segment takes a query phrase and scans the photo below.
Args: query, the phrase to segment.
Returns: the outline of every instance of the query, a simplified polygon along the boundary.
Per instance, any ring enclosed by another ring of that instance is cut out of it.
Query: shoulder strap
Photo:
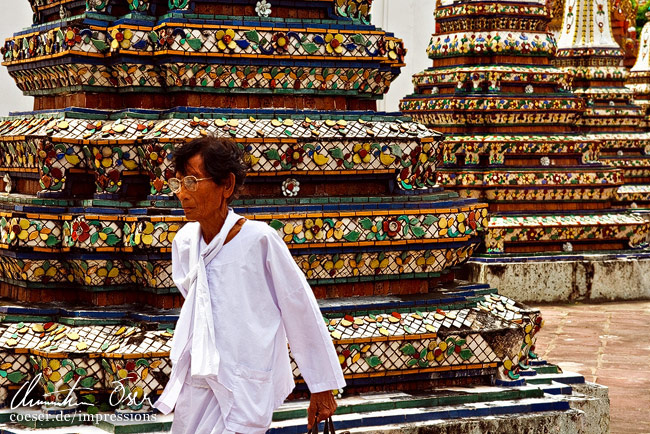
[[[239,232],[241,228],[246,221],[247,220],[245,217],[241,217],[230,230],[226,237],[225,242],[224,240],[224,245],[228,244]]]

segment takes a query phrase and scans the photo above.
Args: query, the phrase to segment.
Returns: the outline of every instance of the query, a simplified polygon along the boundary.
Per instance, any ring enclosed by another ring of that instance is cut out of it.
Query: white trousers
[[[224,419],[219,405],[211,389],[206,387],[198,387],[185,383],[181,391],[175,408],[173,421],[171,431],[172,434],[237,434],[230,431],[226,430]]]

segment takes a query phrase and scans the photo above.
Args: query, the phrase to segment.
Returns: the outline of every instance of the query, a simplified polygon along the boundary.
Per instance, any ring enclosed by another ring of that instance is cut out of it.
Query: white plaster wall
[[[434,0],[374,0],[373,5],[373,24],[389,32],[404,40],[408,52],[406,58],[406,67],[402,68],[402,73],[393,83],[388,94],[378,104],[379,111],[397,111],[400,98],[413,92],[411,81],[412,75],[431,66],[431,60],[427,59],[426,50],[430,37],[434,30]],[[27,0],[0,0],[0,42],[15,32],[30,25],[32,21],[32,13]],[[33,105],[33,98],[23,96],[7,73],[5,67],[0,67],[0,116],[4,116],[11,111],[24,111],[31,110]]]
[[[17,31],[30,26],[32,22],[32,12],[27,0],[0,0],[0,43],[4,44],[4,40],[12,35]],[[33,109],[33,98],[24,96],[20,90],[15,85],[14,81],[7,72],[6,67],[0,65],[0,116],[5,116],[11,111],[28,111]]]
[[[388,32],[394,33],[396,37],[403,39],[408,52],[405,61],[406,65],[402,70],[401,74],[393,83],[389,92],[382,101],[378,102],[378,110],[383,111],[398,111],[399,100],[406,95],[414,92],[411,80],[412,75],[431,66],[432,62],[427,56],[426,51],[431,35],[434,31],[434,12],[435,0],[374,0],[372,8],[372,23]]]

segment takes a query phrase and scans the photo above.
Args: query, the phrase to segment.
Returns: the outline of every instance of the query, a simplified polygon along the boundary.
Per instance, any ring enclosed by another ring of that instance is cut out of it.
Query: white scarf
[[[190,343],[191,374],[192,378],[215,379],[219,372],[220,358],[215,339],[214,321],[206,268],[221,250],[227,237],[231,230],[242,217],[229,208],[228,214],[220,231],[203,251],[199,254],[202,236],[200,226],[197,224],[197,232],[192,238],[190,253],[190,270],[182,285],[189,290],[176,325],[170,354],[170,358],[175,368]],[[187,374],[187,363],[183,363],[181,369],[174,369],[169,382],[155,406],[164,412],[169,412],[175,405]]]

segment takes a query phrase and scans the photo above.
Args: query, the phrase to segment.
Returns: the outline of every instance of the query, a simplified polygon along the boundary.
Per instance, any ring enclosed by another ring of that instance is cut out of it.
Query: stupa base
[[[499,288],[499,293],[525,303],[546,302],[560,302],[590,300],[630,300],[650,297],[650,252],[646,250],[634,252],[620,253],[541,254],[522,256],[507,256],[487,255],[476,257],[469,261],[460,274],[471,281],[488,284]]]
[[[488,432],[515,433],[523,432],[536,433],[551,426],[556,433],[605,433],[609,431],[609,411],[608,388],[587,382],[578,374],[560,372],[557,367],[540,362],[529,371],[527,384],[515,387],[484,386],[443,388],[427,393],[388,393],[368,394],[340,399],[335,424],[337,430],[345,430],[351,433],[381,433],[386,434],[409,433],[446,433],[451,432],[478,433]],[[156,433],[169,432],[173,417],[158,414],[120,415],[116,413],[101,412],[93,416],[80,414],[48,418],[40,411],[19,408],[15,410],[0,410],[0,427],[7,434],[22,434],[36,428],[43,433],[57,433],[72,427],[80,434],[123,433]],[[294,401],[285,404],[275,412],[269,434],[284,434],[306,432],[306,413],[307,401]]]

